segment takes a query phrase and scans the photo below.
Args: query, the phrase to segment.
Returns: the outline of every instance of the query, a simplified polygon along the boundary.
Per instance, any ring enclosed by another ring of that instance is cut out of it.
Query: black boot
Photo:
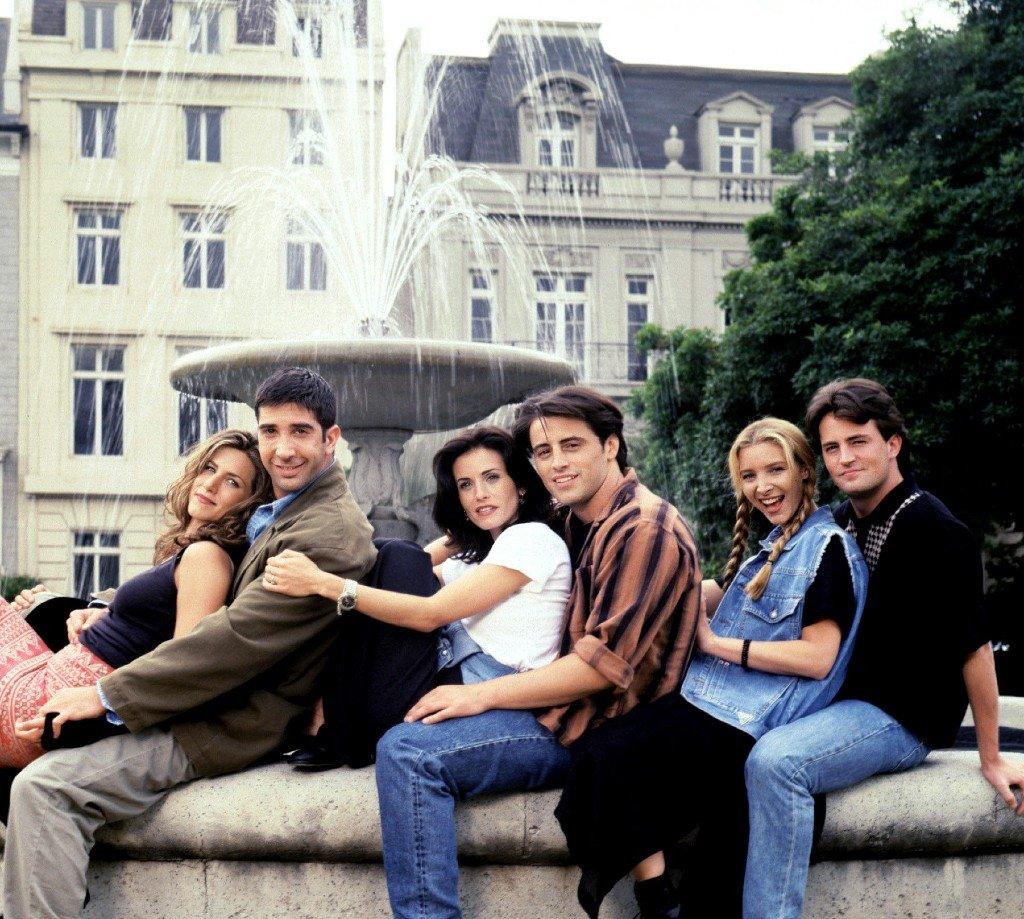
[[[640,912],[641,919],[680,919],[681,913],[678,897],[667,875],[663,874],[645,881],[634,881],[634,893]]]

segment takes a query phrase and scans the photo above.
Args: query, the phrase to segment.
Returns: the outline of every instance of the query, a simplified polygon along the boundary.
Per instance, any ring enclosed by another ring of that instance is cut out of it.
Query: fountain
[[[507,346],[463,341],[421,340],[401,337],[393,316],[397,302],[416,303],[415,274],[429,269],[442,228],[458,223],[481,263],[486,263],[488,246],[511,252],[519,236],[533,234],[525,220],[492,222],[462,189],[467,179],[488,181],[507,189],[507,182],[481,166],[459,166],[448,158],[423,154],[436,100],[427,91],[404,100],[405,117],[392,176],[376,131],[365,124],[377,101],[375,57],[356,53],[365,35],[374,33],[376,3],[366,4],[367,22],[357,28],[345,2],[302,4],[305,20],[314,12],[342,52],[336,60],[340,72],[326,71],[294,6],[287,0],[278,4],[278,21],[293,42],[302,67],[305,95],[316,131],[298,135],[292,162],[317,163],[319,170],[269,167],[236,170],[210,192],[210,211],[230,208],[234,219],[260,224],[274,210],[318,240],[324,268],[342,287],[337,338],[251,340],[212,347],[183,356],[171,367],[172,386],[193,395],[252,404],[258,383],[279,366],[300,365],[315,369],[330,382],[338,398],[338,420],[354,460],[348,477],[353,493],[378,535],[416,538],[419,527],[403,503],[399,460],[414,433],[446,431],[479,421],[501,407],[537,391],[574,379],[571,364],[550,354]],[[519,277],[532,277],[528,267]]]
[[[476,422],[502,406],[549,386],[572,381],[572,370],[566,362],[551,355],[511,347],[468,342],[421,341],[386,337],[333,341],[256,341],[212,347],[183,357],[172,368],[172,384],[183,392],[252,404],[259,382],[279,366],[300,365],[318,371],[332,386],[338,398],[338,421],[354,458],[348,478],[357,501],[379,535],[415,539],[419,529],[402,503],[399,461],[407,442],[414,433],[448,430]]]

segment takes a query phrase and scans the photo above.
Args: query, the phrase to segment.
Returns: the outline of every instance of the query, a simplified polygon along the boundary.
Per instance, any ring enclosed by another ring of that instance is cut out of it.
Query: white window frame
[[[70,593],[85,599],[105,588],[101,579],[101,559],[116,558],[116,583],[105,585],[110,588],[120,586],[122,562],[121,531],[113,530],[82,529],[71,530],[71,551],[72,561],[70,581]],[[87,585],[83,584],[81,593],[76,592],[80,586],[75,573],[78,559],[91,559],[91,583]],[[79,545],[86,539],[91,539],[91,545]]]
[[[534,276],[534,302],[533,313],[535,346],[538,350],[553,354],[571,363],[583,379],[588,379],[589,357],[590,294],[588,286],[593,276],[580,272],[556,272],[536,272]],[[553,290],[541,291],[541,284],[544,279],[554,279]],[[582,291],[571,290],[569,286],[581,283],[583,287]],[[575,316],[570,318],[570,312],[582,311],[582,321]],[[542,334],[542,325],[550,326],[552,334]],[[543,309],[546,315],[543,319],[540,314]],[[577,334],[569,335],[573,329],[577,330]]]
[[[495,291],[497,279],[497,273],[496,269],[472,268],[469,273],[469,340],[476,342],[494,343],[495,297]],[[477,334],[478,323],[486,323],[487,333],[486,337]],[[476,307],[486,307],[486,318],[475,315]]]
[[[285,288],[289,291],[304,291],[316,293],[326,292],[328,281],[327,263],[322,240],[304,221],[294,218],[288,218],[286,225],[285,272]],[[298,285],[292,283],[292,275],[293,253],[298,253],[300,262]],[[322,270],[322,277],[315,277],[313,272],[314,258],[317,254]]]
[[[79,123],[78,146],[79,157],[83,159],[115,159],[117,152],[117,111],[118,107],[116,103],[93,103],[79,103]],[[88,111],[93,112],[93,129],[91,137],[87,132]]]
[[[581,143],[580,118],[573,113],[564,109],[550,108],[538,113],[536,125],[536,152],[538,167],[569,170],[579,168]],[[565,122],[572,122],[570,127]]]
[[[719,172],[723,174],[738,175],[760,175],[761,165],[760,160],[761,130],[759,125],[729,122],[718,122],[716,145]],[[725,159],[722,152],[727,149],[730,151],[730,169],[725,168]],[[744,169],[745,162],[744,151],[750,151],[750,169]]]
[[[82,4],[82,50],[114,51],[116,43],[116,8],[114,4],[109,2],[95,2],[91,0]],[[90,29],[89,24],[90,17],[92,21],[92,30],[93,44],[88,43]]]
[[[125,427],[125,392],[126,376],[125,369],[126,347],[122,345],[93,344],[89,342],[73,342],[70,349],[71,363],[71,426],[72,456],[104,456],[115,457],[124,455]],[[91,442],[88,449],[79,451],[76,442],[77,416],[76,383],[92,383],[92,396],[93,400]],[[104,391],[108,383],[120,383],[120,407],[121,417],[113,423],[120,429],[120,451],[105,452],[104,447],[104,433],[107,419],[104,408]],[[78,349],[94,348],[95,357],[92,368],[76,368]],[[120,369],[105,369],[104,365],[108,354],[119,353]]]
[[[640,359],[635,347],[635,336],[640,327],[652,321],[654,302],[654,278],[652,274],[631,273],[625,275],[626,335],[626,379],[632,382],[644,382],[647,378],[646,361]],[[630,308],[635,307],[643,307],[645,315],[644,323],[634,328],[634,323],[630,316]],[[637,374],[633,374],[634,368],[638,369]],[[638,289],[642,283],[643,291]],[[634,356],[638,359],[633,361]]]
[[[118,208],[100,207],[76,207],[73,211],[74,245],[73,249],[75,280],[77,286],[91,289],[98,287],[111,287],[120,285],[121,239],[121,223],[124,212]],[[88,260],[83,257],[83,241],[91,238],[93,250],[91,260],[93,281],[82,280],[82,267]],[[106,281],[104,269],[110,258],[114,264],[114,281]],[[81,224],[82,218],[92,218],[95,224],[91,226]]]
[[[811,133],[812,147],[815,152],[821,151],[831,155],[845,151],[849,144],[852,134],[852,130],[840,126],[811,124]]]
[[[177,413],[177,455],[184,456],[198,443],[228,427],[228,401],[198,396],[179,391]],[[194,406],[198,424],[197,437],[188,444],[182,436],[183,416],[187,406]],[[178,347],[176,350],[179,357],[190,353],[197,349],[190,347]]]
[[[287,161],[292,165],[324,165],[324,137],[323,126],[318,113],[312,110],[288,109],[289,136],[289,140]]]
[[[185,127],[185,163],[223,163],[224,131],[224,109],[217,107],[187,106],[183,108]],[[198,157],[191,157],[189,153],[190,129],[189,131],[190,114],[195,114],[198,134]],[[218,123],[218,145],[215,158],[210,157],[210,118],[215,118]]]
[[[187,35],[187,49],[189,53],[197,54],[214,55],[221,53],[221,10],[219,6],[191,6],[189,10],[189,17]]]
[[[315,59],[323,59],[323,19],[318,15],[309,12],[296,16],[297,33],[292,39],[292,53],[294,57],[300,57],[307,52]]]
[[[222,211],[207,211],[183,210],[178,212],[182,244],[182,289],[187,290],[221,290],[227,287],[226,237],[227,213]],[[211,254],[212,244],[220,243],[221,259],[221,284],[211,284]],[[190,263],[198,267],[199,284],[189,284]],[[197,247],[190,256],[188,243],[195,243]]]

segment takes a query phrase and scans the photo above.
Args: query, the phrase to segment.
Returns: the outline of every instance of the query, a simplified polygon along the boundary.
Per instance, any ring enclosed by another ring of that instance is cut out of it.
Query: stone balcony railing
[[[742,223],[770,208],[778,189],[793,184],[799,177],[783,175],[757,175],[749,176],[683,171],[608,169],[603,168],[589,171],[545,169],[509,164],[482,164],[485,169],[497,175],[506,187],[501,187],[483,177],[467,177],[463,186],[475,202],[495,213],[517,214],[520,208],[528,216],[582,219],[610,219],[657,222],[716,222],[721,220]]]
[[[582,197],[595,197],[599,195],[600,177],[597,172],[578,172],[555,170],[532,170],[526,174],[526,192],[527,196],[538,195],[574,195]]]
[[[647,379],[648,366],[646,360],[641,358],[624,342],[583,341],[572,353],[559,353],[572,364],[580,381],[597,385],[608,384],[640,384]],[[508,340],[499,343],[531,350],[539,350],[536,340]]]

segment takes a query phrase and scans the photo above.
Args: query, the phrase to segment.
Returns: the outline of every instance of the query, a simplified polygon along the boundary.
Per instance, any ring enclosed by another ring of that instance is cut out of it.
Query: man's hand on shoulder
[[[1009,808],[1019,815],[1024,815],[1024,762],[1016,759],[1008,760],[1000,754],[988,762],[982,762],[981,767],[982,774],[1003,800]]]

